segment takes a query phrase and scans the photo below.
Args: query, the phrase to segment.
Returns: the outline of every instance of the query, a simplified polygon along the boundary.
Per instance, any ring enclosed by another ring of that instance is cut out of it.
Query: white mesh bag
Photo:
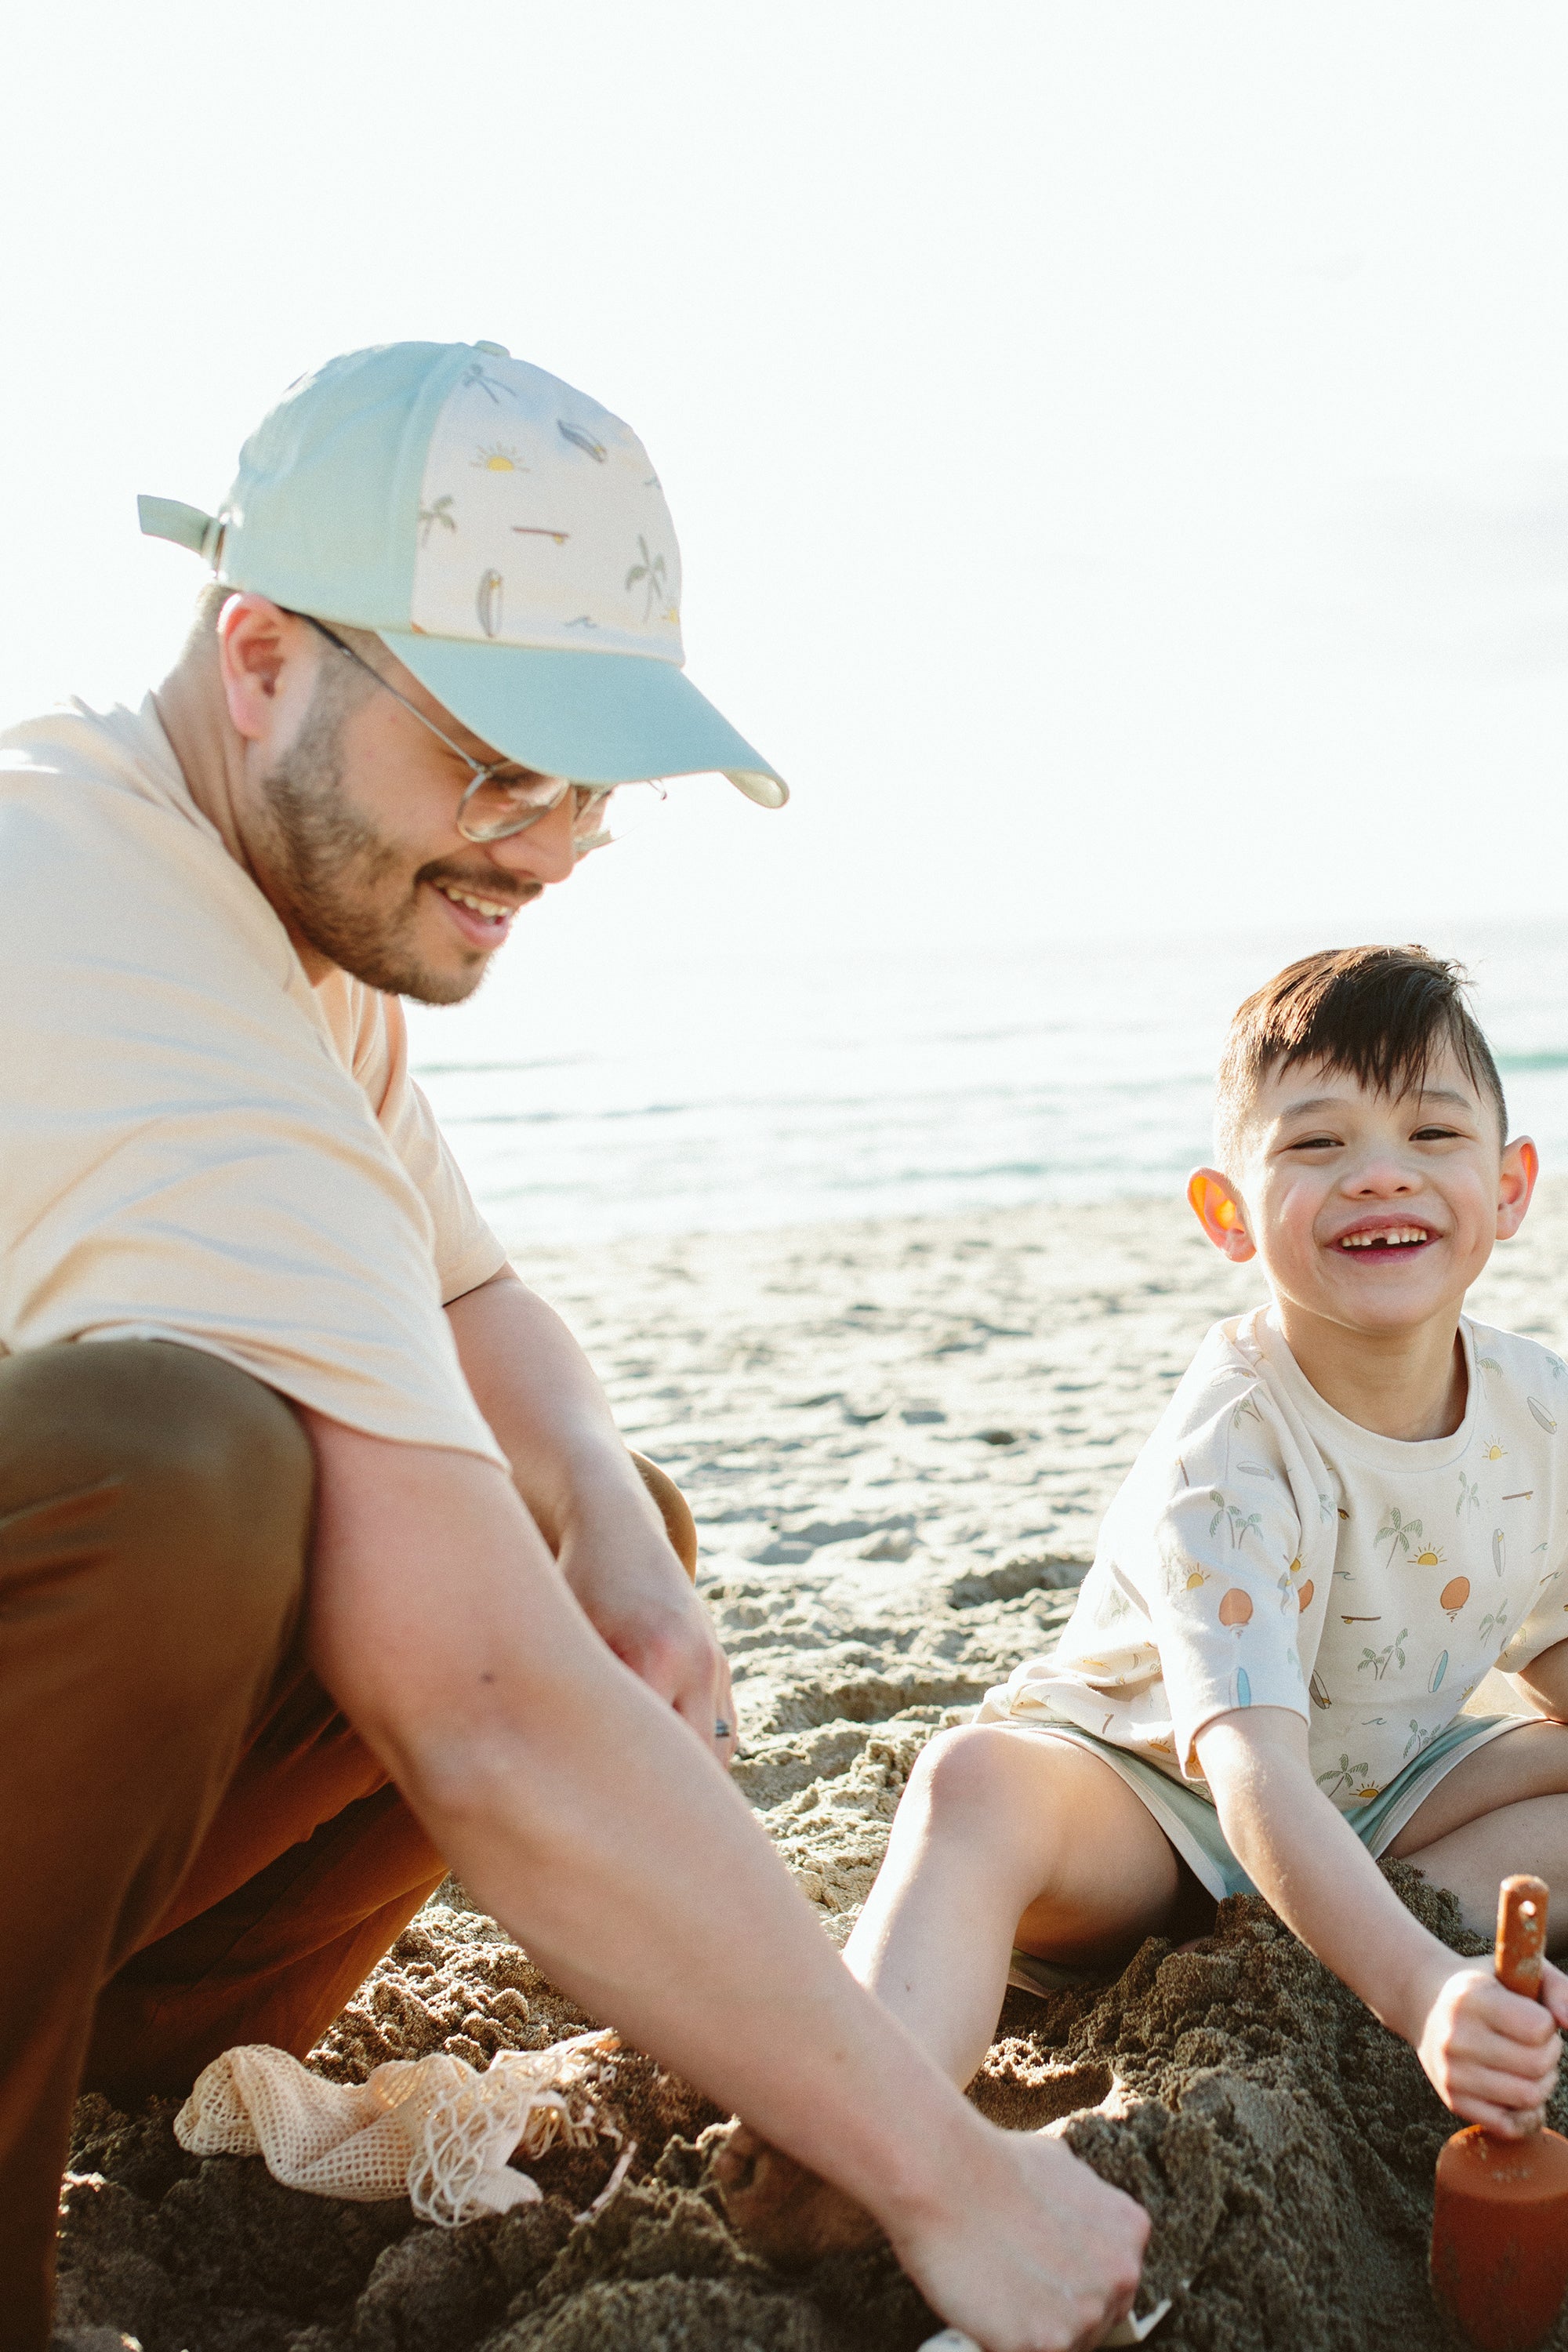
[[[326,2196],[366,2201],[408,2195],[421,2219],[449,2226],[540,2199],[538,2185],[509,2162],[514,2153],[537,2159],[557,2142],[580,2147],[605,2137],[623,2149],[614,2175],[595,2206],[604,2203],[624,2177],[633,2153],[604,2107],[605,2060],[618,2044],[613,2031],[585,2032],[541,2051],[499,2053],[484,2073],[447,2053],[383,2063],[360,2085],[341,2085],[314,2074],[290,2054],[266,2045],[240,2045],[205,2067],[174,2124],[178,2143],[193,2155],[261,2155],[273,2177],[284,2185]]]

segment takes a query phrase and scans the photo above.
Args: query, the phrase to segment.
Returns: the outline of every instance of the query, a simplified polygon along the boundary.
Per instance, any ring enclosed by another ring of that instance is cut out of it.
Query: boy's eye
[[[1295,1139],[1289,1148],[1297,1150],[1322,1150],[1337,1148],[1341,1139],[1331,1135],[1319,1135]]]
[[[1444,1126],[1432,1125],[1415,1131],[1412,1139],[1419,1141],[1458,1139],[1458,1130]]]

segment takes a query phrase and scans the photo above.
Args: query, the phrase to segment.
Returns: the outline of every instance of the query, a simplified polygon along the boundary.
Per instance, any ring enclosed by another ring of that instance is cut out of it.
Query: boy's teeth
[[[448,884],[437,884],[437,887],[453,901],[465,906],[491,919],[495,919],[509,914],[510,909],[507,903],[489,901]]]
[[[1375,1244],[1398,1245],[1426,1242],[1429,1237],[1425,1229],[1409,1227],[1383,1229],[1350,1234],[1342,1237],[1341,1247],[1346,1249],[1365,1248]]]

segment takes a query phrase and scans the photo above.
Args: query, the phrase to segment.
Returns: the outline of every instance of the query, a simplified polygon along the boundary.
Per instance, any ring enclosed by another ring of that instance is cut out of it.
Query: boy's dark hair
[[[1231,1025],[1217,1080],[1216,1141],[1222,1165],[1234,1171],[1243,1126],[1258,1088],[1273,1068],[1319,1061],[1386,1094],[1419,1088],[1433,1054],[1449,1045],[1477,1089],[1494,1101],[1503,1140],[1508,1133],[1505,1097],[1494,1058],[1466,1000],[1468,976],[1461,965],[1412,946],[1371,946],[1321,951],[1289,965],[1240,1005]]]

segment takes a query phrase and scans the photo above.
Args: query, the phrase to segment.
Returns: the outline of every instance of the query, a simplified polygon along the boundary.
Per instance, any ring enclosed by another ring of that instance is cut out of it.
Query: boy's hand
[[[1354,1832],[1312,1780],[1306,1723],[1279,1707],[1258,1707],[1216,1717],[1197,1734],[1195,1745],[1229,1845],[1255,1884],[1296,1934],[1395,2032],[1412,2044],[1441,2100],[1460,2117],[1508,2137],[1521,2137],[1536,2125],[1556,2082],[1559,2026],[1568,2027],[1568,1978],[1547,1963],[1538,2002],[1507,1991],[1485,1964],[1464,1967],[1405,1908]]]
[[[1511,2138],[1524,2136],[1542,2123],[1544,2107],[1556,2084],[1561,2045],[1556,2025],[1568,2021],[1568,1979],[1548,1963],[1543,1969],[1542,1998],[1539,2002],[1505,1990],[1488,1966],[1478,1965],[1451,1971],[1442,1980],[1415,2042],[1420,2063],[1443,2102],[1460,2118]]]

